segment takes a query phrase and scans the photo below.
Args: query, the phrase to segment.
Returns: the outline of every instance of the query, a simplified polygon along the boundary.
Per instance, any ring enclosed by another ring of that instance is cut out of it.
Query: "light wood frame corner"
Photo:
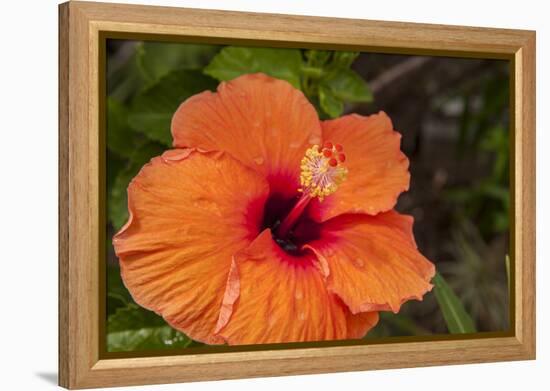
[[[528,359],[535,359],[535,32],[529,31],[373,21],[214,11],[70,1],[59,6],[59,322],[59,384],[68,388],[82,388],[314,373]],[[154,34],[175,39],[230,39],[234,42],[262,41],[266,45],[279,46],[283,43],[313,47],[350,48],[358,50],[398,53],[497,58],[510,60],[512,80],[511,109],[514,192],[512,239],[515,243],[513,257],[514,324],[511,335],[495,338],[445,340],[255,351],[177,356],[103,359],[99,351],[100,315],[98,299],[100,287],[100,208],[104,202],[100,193],[101,153],[100,121],[99,44],[102,32]]]

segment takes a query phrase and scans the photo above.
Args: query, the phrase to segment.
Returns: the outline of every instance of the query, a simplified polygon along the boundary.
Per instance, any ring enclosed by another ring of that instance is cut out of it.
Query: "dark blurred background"
[[[127,219],[126,187],[144,163],[170,146],[169,120],[180,102],[198,92],[216,87],[220,80],[228,80],[241,74],[261,71],[288,80],[303,91],[317,109],[322,119],[353,112],[366,115],[382,110],[390,116],[396,129],[402,134],[402,149],[410,160],[411,182],[410,190],[399,198],[397,210],[413,215],[415,236],[420,251],[434,263],[470,316],[477,331],[501,331],[507,329],[509,316],[507,265],[510,197],[509,186],[509,66],[508,61],[290,49],[267,49],[107,40],[107,245],[108,249],[107,344],[109,351],[122,351],[194,346],[200,345],[168,327],[161,318],[136,306],[121,282],[117,262],[110,243],[112,236]],[[422,302],[407,302],[398,314],[382,313],[380,322],[365,338],[449,333],[448,328],[434,294],[427,294]]]
[[[478,331],[506,330],[508,326],[509,311],[506,264],[505,260],[509,251],[509,65],[508,61],[372,54],[361,54],[352,67],[367,80],[374,96],[372,103],[349,106],[346,110],[367,114],[383,109],[392,118],[395,128],[403,134],[402,149],[410,159],[411,189],[399,198],[397,210],[415,216],[415,238],[422,253],[436,263],[436,268],[448,281],[474,320]],[[407,331],[411,334],[444,333],[446,329],[433,295],[426,295],[423,302],[408,302],[398,316],[385,316],[373,335],[393,335]]]

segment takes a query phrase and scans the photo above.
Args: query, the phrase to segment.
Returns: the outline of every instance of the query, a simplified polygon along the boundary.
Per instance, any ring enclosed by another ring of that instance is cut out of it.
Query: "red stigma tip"
[[[341,153],[342,154],[339,154],[338,158],[340,162],[343,162],[341,163],[345,162],[346,158],[345,154]]]
[[[335,158],[331,158],[328,163],[330,166],[335,167],[336,167],[338,163],[336,159]]]
[[[336,151],[341,152],[343,151],[343,146],[340,144],[335,144],[335,147]]]
[[[333,148],[333,144],[331,142],[327,141],[326,141],[323,146],[325,146],[323,147],[327,149],[331,149]]]
[[[323,155],[327,158],[331,157],[332,155],[332,151],[328,150],[324,150],[323,153]]]

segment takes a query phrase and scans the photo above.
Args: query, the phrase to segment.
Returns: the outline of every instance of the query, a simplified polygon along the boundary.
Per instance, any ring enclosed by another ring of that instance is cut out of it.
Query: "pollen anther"
[[[321,146],[315,145],[307,150],[301,162],[301,173],[300,178],[301,186],[298,191],[311,197],[318,197],[321,202],[327,196],[335,192],[340,184],[345,180],[348,171],[342,164],[345,160],[345,155],[342,153],[343,149],[341,145],[337,144],[335,145],[328,140]]]

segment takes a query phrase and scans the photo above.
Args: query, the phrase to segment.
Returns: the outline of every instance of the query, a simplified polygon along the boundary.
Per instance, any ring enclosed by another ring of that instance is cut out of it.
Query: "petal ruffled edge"
[[[395,131],[391,120],[383,111],[369,116],[363,116],[356,114],[351,114],[332,120],[322,121],[323,140],[342,145],[345,153],[346,159],[344,164],[348,171],[347,179],[340,185],[337,191],[322,202],[316,200],[312,201],[308,211],[309,215],[316,221],[321,222],[346,213],[361,213],[373,215],[390,210],[394,207],[400,194],[409,189],[410,176],[408,159],[400,148],[401,134]]]
[[[190,149],[167,151],[160,157],[153,158],[132,181],[128,189],[129,220],[112,239],[120,264],[123,281],[137,304],[162,316],[170,326],[183,332],[195,340],[211,344],[224,343],[223,339],[214,333],[233,254],[248,245],[258,232],[261,214],[269,189],[266,180],[225,153],[201,153]],[[220,178],[219,173],[226,169],[234,174]],[[209,234],[212,238],[209,244],[203,241]],[[221,216],[231,221],[222,222]],[[193,250],[200,243],[200,248]]]
[[[206,91],[191,97],[180,105],[173,117],[171,127],[175,147],[192,147],[207,151],[223,151],[229,153],[236,159],[267,177],[273,191],[295,195],[299,185],[300,162],[306,149],[321,142],[321,127],[317,113],[302,92],[286,81],[273,78],[262,73],[241,75],[230,81],[220,83],[216,92]],[[280,178],[290,183],[279,189]]]
[[[347,339],[355,339],[363,337],[378,322],[378,315],[375,311],[356,314],[351,313],[341,299],[327,290],[324,278],[314,255],[309,252],[297,258],[286,253],[273,241],[270,230],[265,230],[248,248],[237,253],[234,257],[222,308],[216,329],[217,333],[231,345],[238,344],[279,343]]]
[[[389,211],[376,216],[360,215],[342,215],[323,224],[320,239],[303,246],[316,254],[324,272],[329,289],[340,297],[354,314],[367,311],[392,311],[397,313],[403,303],[412,299],[422,300],[423,295],[432,289],[430,282],[435,273],[435,266],[417,250],[412,233],[413,217],[401,215],[394,211]]]

